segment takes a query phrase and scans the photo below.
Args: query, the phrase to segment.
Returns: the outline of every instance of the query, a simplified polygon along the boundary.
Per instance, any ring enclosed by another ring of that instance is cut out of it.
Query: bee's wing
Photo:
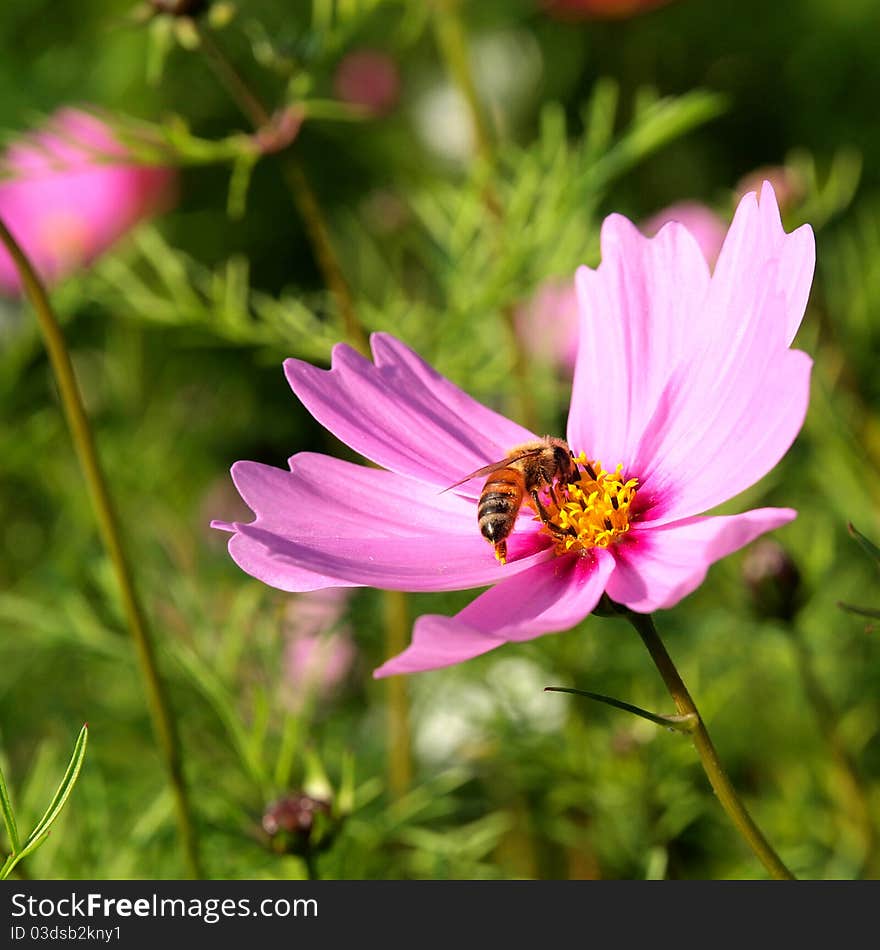
[[[475,478],[487,476],[520,460],[527,457],[538,454],[543,451],[543,447],[516,453],[505,458],[485,466],[471,473],[455,483],[446,487],[440,492],[441,494],[453,489]]]

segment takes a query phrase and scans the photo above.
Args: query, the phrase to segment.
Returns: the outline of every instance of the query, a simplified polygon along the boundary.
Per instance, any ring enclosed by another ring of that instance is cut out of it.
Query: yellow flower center
[[[575,553],[595,547],[607,547],[629,531],[631,506],[637,492],[638,478],[623,479],[621,462],[612,473],[604,470],[600,462],[588,459],[582,452],[576,459],[581,473],[580,480],[567,484],[556,484],[554,492],[550,492],[546,509],[551,526],[545,525],[542,530],[554,540],[557,554]]]

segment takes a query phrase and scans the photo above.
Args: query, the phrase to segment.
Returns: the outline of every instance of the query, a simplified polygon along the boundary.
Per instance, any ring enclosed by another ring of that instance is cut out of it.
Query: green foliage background
[[[516,418],[523,411],[505,315],[545,280],[598,260],[598,223],[613,210],[640,220],[670,202],[696,198],[730,216],[738,179],[762,166],[787,163],[804,185],[786,227],[809,221],[817,231],[818,273],[798,345],[816,358],[810,417],[787,459],[728,510],[773,503],[798,508],[800,518],[777,534],[801,571],[803,607],[788,626],[756,610],[742,579],[742,553],[716,565],[698,592],[657,619],[734,781],[771,841],[798,876],[846,879],[879,875],[880,649],[867,619],[840,610],[839,601],[880,608],[877,567],[846,532],[847,522],[880,539],[880,127],[875,120],[880,54],[871,0],[713,3],[687,0],[624,22],[559,23],[526,0],[461,3],[461,13],[497,142],[494,161],[444,159],[417,134],[426,94],[448,80],[433,26],[434,5],[390,0],[282,3],[260,0],[211,35],[268,103],[306,102],[307,118],[292,148],[317,193],[364,325],[396,333],[465,389]],[[291,354],[322,362],[344,331],[282,177],[282,157],[255,158],[242,120],[196,49],[166,21],[140,24],[126,1],[34,2],[0,8],[0,123],[12,134],[71,101],[103,106],[144,149],[143,128],[162,137],[182,168],[179,205],[54,292],[179,717],[207,874],[213,878],[303,877],[306,864],[268,848],[259,821],[267,802],[324,772],[335,789],[354,787],[353,810],[316,866],[321,876],[355,878],[761,877],[762,869],[725,821],[687,740],[618,711],[542,690],[546,684],[579,686],[665,712],[670,703],[642,645],[622,621],[591,618],[577,631],[509,646],[457,668],[408,678],[413,779],[404,793],[389,788],[388,687],[369,674],[386,657],[382,595],[366,589],[353,595],[349,615],[360,654],[344,688],[295,712],[284,702],[282,617],[291,599],[241,574],[208,521],[239,514],[226,471],[240,457],[278,465],[305,448],[345,454],[290,396],[279,363]],[[5,300],[0,311],[0,751],[20,826],[33,826],[53,794],[83,720],[90,724],[89,750],[75,790],[50,839],[21,865],[33,878],[178,878],[183,872],[169,794],[120,607],[29,307]],[[385,49],[400,65],[401,100],[385,118],[353,120],[333,103],[333,70],[346,51],[366,46]],[[537,366],[529,376],[542,429],[563,432],[568,384]],[[411,596],[408,613],[453,612],[472,594]],[[804,656],[823,700],[804,676]]]

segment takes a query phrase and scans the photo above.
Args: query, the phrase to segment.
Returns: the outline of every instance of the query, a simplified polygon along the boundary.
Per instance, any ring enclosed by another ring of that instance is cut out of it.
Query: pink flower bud
[[[264,812],[261,823],[271,848],[279,853],[304,854],[320,850],[328,845],[335,830],[330,803],[301,792],[290,794],[271,803]]]
[[[376,50],[364,49],[347,54],[338,64],[334,78],[334,89],[338,98],[352,105],[360,106],[374,116],[387,115],[398,102],[400,87],[399,73],[396,63],[388,54]]]

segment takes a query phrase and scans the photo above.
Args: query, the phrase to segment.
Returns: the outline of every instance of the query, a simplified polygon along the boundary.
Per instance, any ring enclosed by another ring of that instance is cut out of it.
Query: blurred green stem
[[[616,609],[631,623],[639,634],[663,679],[681,716],[695,716],[695,724],[690,733],[704,770],[720,803],[745,841],[774,878],[792,880],[794,876],[781,860],[753,820],[738,796],[723,768],[701,716],[661,639],[650,615],[636,613],[616,604]]]
[[[838,718],[831,702],[815,672],[810,651],[796,623],[792,621],[784,624],[794,648],[795,656],[805,695],[813,710],[820,730],[829,749],[840,778],[840,795],[847,810],[862,837],[864,849],[864,869],[871,878],[877,878],[880,873],[880,860],[878,856],[878,834],[872,816],[870,800],[865,790],[865,784],[857,763],[842,740],[837,726]]]
[[[409,704],[407,678],[402,676],[395,676],[387,678],[388,699],[388,730],[387,739],[389,751],[388,778],[391,796],[395,799],[401,798],[410,788],[412,779],[411,742],[409,723]],[[405,650],[409,642],[410,622],[406,593],[398,591],[382,591],[385,625],[385,657],[395,656]]]
[[[25,290],[34,308],[53,370],[78,459],[88,486],[102,539],[118,581],[123,608],[134,643],[144,683],[153,724],[173,791],[178,829],[182,841],[187,872],[193,878],[201,878],[198,842],[184,770],[180,742],[175,719],[158,665],[151,633],[137,593],[132,572],[124,550],[118,519],[98,457],[91,428],[86,414],[64,338],[44,287],[27,258],[4,223],[0,219],[0,239],[15,263]]]
[[[451,77],[467,105],[469,113],[478,155],[488,164],[492,164],[494,157],[490,125],[478,93],[471,65],[465,31],[459,12],[460,0],[434,0],[434,25],[437,42]]]
[[[303,220],[310,243],[322,276],[338,307],[349,342],[365,355],[369,356],[370,352],[368,336],[357,315],[352,294],[333,246],[324,213],[302,165],[290,149],[285,149],[279,157],[284,178],[298,212]],[[244,80],[214,41],[207,29],[198,25],[200,48],[220,81],[238,107],[256,131],[267,128],[273,122],[269,111]]]
[[[495,156],[489,121],[477,90],[470,59],[465,29],[459,13],[460,0],[434,0],[434,25],[437,42],[451,79],[465,102],[470,116],[478,156],[490,170],[495,166]],[[529,355],[517,331],[515,306],[508,304],[502,308],[502,318],[510,339],[513,353],[513,373],[518,383],[517,391],[523,424],[534,432],[538,431],[538,413],[532,392]],[[484,185],[483,198],[487,210],[496,224],[496,240],[505,240],[502,205],[490,181]]]

